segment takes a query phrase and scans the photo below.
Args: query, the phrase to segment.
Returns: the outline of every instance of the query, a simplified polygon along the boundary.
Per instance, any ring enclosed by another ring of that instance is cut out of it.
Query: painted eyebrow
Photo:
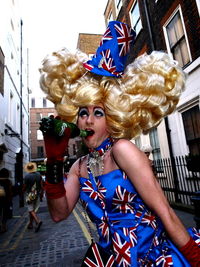
[[[100,106],[94,106],[93,109],[97,109],[97,108],[101,109],[105,112],[104,108]],[[81,107],[80,106],[79,111],[83,109],[89,110],[88,109],[88,107],[86,105],[85,107]]]
[[[98,109],[96,108],[101,109],[104,111],[104,108],[99,106],[94,106],[94,109]]]

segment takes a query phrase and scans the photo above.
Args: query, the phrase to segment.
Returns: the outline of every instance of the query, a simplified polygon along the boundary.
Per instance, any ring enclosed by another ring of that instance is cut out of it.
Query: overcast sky
[[[71,51],[75,51],[79,33],[86,33],[103,34],[105,30],[104,13],[107,1],[108,0],[21,0],[21,9],[23,13],[23,24],[24,40],[26,38],[29,49],[29,53],[30,89],[34,92],[38,87],[38,70],[41,60],[49,53],[56,49],[60,49],[62,47],[66,47]]]

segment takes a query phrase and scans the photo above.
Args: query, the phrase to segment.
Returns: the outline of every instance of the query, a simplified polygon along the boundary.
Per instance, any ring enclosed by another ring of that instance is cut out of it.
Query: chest
[[[109,173],[116,169],[120,169],[119,168],[113,158],[111,150],[107,151],[102,159],[100,159],[96,161],[94,159],[93,164],[93,165],[100,169],[100,175],[105,175],[103,174]],[[87,155],[81,160],[79,173],[79,177],[82,177],[89,178],[88,171],[88,167],[89,155]]]

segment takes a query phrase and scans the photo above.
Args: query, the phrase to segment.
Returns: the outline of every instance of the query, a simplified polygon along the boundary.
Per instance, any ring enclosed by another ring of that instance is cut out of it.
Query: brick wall
[[[200,19],[197,6],[196,1],[180,0],[170,0],[166,1],[158,0],[157,2],[150,0],[138,0],[138,2],[143,28],[137,36],[132,50],[129,57],[128,62],[133,61],[137,56],[141,54],[145,51],[149,54],[152,50],[152,46],[150,36],[148,30],[148,23],[146,14],[145,9],[145,3],[146,1],[147,10],[149,14],[149,18],[155,50],[166,50],[166,45],[163,30],[163,26],[172,14],[177,7],[180,6],[182,11],[185,26],[193,62],[200,54]],[[121,9],[117,17],[114,17],[114,19],[124,22],[130,25],[130,20],[129,13],[132,6],[135,0],[125,0]],[[115,15],[114,0],[109,0],[104,14],[106,22],[108,17],[111,8],[113,11]]]
[[[77,48],[89,55],[90,54],[94,54],[96,51],[100,43],[102,36],[101,34],[92,34],[80,33],[79,36],[77,46]]]
[[[44,141],[42,140],[37,140],[37,131],[39,128],[39,119],[37,114],[42,114],[42,117],[46,117],[49,115],[47,114],[53,113],[56,117],[56,112],[54,108],[30,108],[30,143],[31,159],[37,159],[38,157],[37,153],[37,149],[39,146],[43,146],[44,152],[45,152],[44,143]],[[44,157],[46,157],[46,156],[44,153]]]

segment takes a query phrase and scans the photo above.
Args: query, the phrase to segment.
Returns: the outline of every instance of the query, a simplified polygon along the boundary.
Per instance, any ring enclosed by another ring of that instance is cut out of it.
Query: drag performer
[[[142,133],[146,133],[152,128],[158,125],[163,118],[174,111],[185,83],[185,75],[175,62],[164,52],[153,52],[149,55],[144,54],[125,67],[125,63],[128,53],[132,47],[135,34],[126,24],[114,21],[109,24],[95,55],[90,61],[80,50],[73,54],[65,49],[55,52],[44,59],[41,69],[41,88],[47,95],[48,99],[53,102],[60,117],[65,121],[76,123],[79,128],[90,131],[90,135],[83,138],[86,145],[89,149],[89,154],[76,161],[72,166],[65,184],[63,182],[62,167],[64,154],[70,135],[70,129],[66,126],[63,136],[58,138],[52,135],[44,134],[44,138],[47,156],[47,178],[45,187],[51,216],[55,222],[68,218],[80,197],[85,206],[88,214],[97,227],[101,246],[113,252],[118,266],[200,266],[200,235],[197,229],[192,228],[187,231],[170,206],[165,197],[159,184],[155,178],[147,158],[129,139],[133,138]]]

